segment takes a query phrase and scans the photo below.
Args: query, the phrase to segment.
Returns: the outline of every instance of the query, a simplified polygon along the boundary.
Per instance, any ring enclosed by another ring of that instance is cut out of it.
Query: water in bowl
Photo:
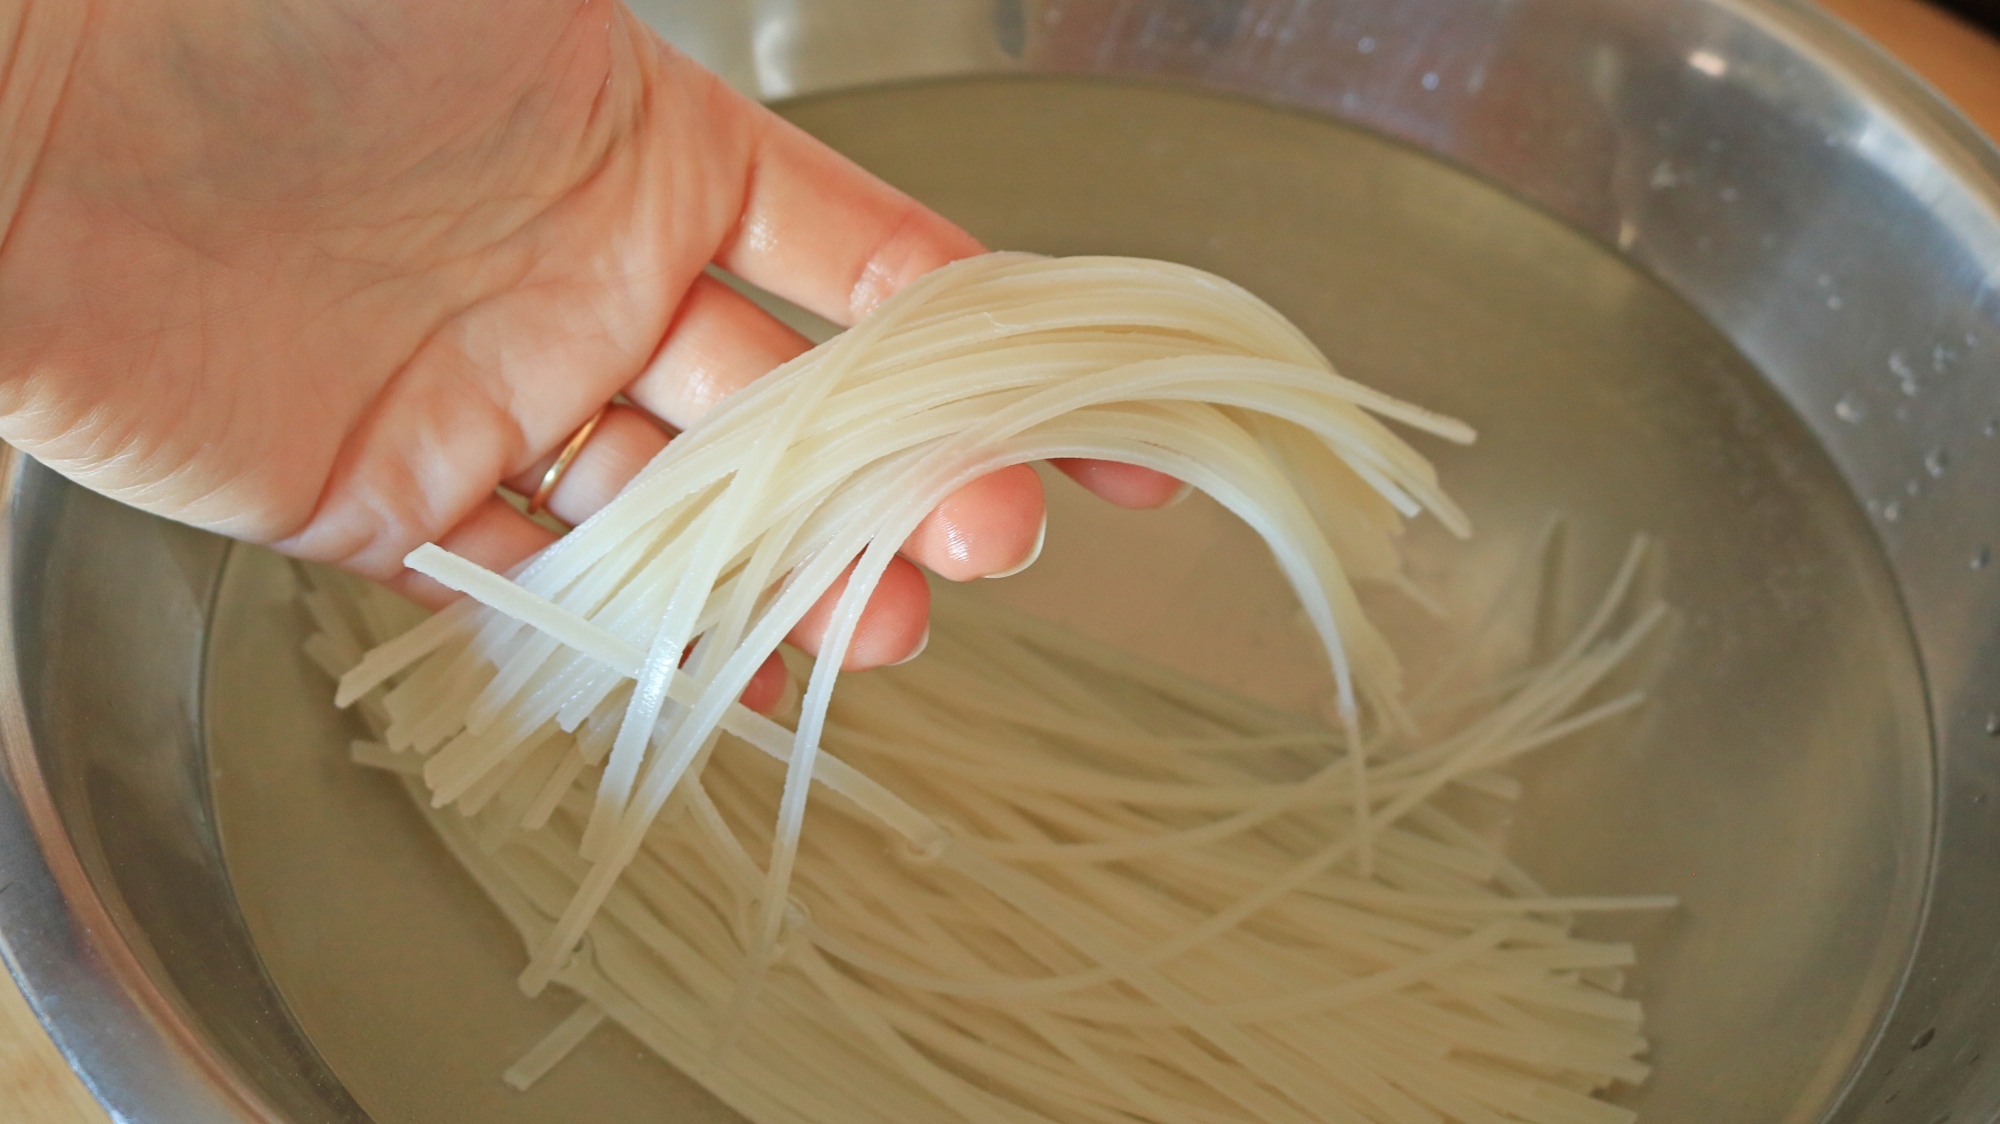
[[[1618,1095],[1652,1120],[1720,1124],[1818,1119],[1893,993],[1916,920],[1929,835],[1930,751],[1917,668],[1897,598],[1862,513],[1810,436],[1738,353],[1689,307],[1603,246],[1446,164],[1320,118],[1186,90],[1066,79],[978,79],[868,89],[803,99],[782,108],[799,124],[997,246],[1055,253],[1126,253],[1184,261],[1236,279],[1296,320],[1347,374],[1471,421],[1482,433],[1475,449],[1423,445],[1479,528],[1464,546],[1423,525],[1411,533],[1412,572],[1460,610],[1487,594],[1494,562],[1520,553],[1553,511],[1570,518],[1578,590],[1594,588],[1634,533],[1656,536],[1681,625],[1643,726],[1612,743],[1560,752],[1534,763],[1509,838],[1519,860],[1559,892],[1673,892],[1684,908],[1634,928],[1642,959],[1630,989],[1648,1004],[1656,1077]],[[520,945],[387,780],[345,763],[346,726],[296,649],[305,632],[286,566],[260,551],[235,552],[211,635],[206,715],[218,813],[235,887],[267,968],[327,1061],[379,1124],[730,1119],[726,1110],[610,1028],[526,1096],[500,1085],[498,1072],[568,1011],[560,994],[526,1002],[513,989]],[[1037,567],[986,592],[1204,676],[1293,706],[1314,706],[1328,686],[1275,571],[1248,532],[1200,500],[1155,514],[1111,511],[1054,480],[1049,548]]]

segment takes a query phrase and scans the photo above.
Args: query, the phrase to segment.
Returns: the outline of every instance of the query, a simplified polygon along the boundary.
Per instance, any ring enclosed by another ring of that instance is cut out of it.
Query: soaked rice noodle
[[[1468,429],[1345,380],[1284,318],[1227,281],[1161,262],[994,254],[946,267],[905,289],[859,326],[762,379],[670,445],[612,504],[508,579],[426,546],[409,563],[470,598],[406,630],[372,597],[344,610],[323,590],[311,650],[377,729],[356,760],[404,773],[450,845],[530,943],[524,991],[561,981],[591,1002],[512,1073],[526,1081],[608,1015],[755,1120],[1621,1120],[1630,1115],[1587,1094],[1644,1075],[1636,1005],[1613,994],[1630,950],[1571,936],[1577,910],[1659,906],[1658,900],[1552,900],[1435,800],[1448,787],[1507,796],[1513,758],[1615,719],[1639,701],[1605,687],[1661,617],[1635,597],[1636,551],[1589,622],[1549,661],[1433,691],[1445,716],[1404,710],[1399,663],[1355,600],[1354,579],[1397,580],[1400,520],[1424,511],[1465,532],[1428,463],[1371,414],[1461,441]],[[935,600],[933,645],[909,666],[834,681],[861,610],[896,548],[945,494],[998,467],[1051,457],[1094,457],[1147,466],[1191,482],[1263,536],[1320,639],[1337,700],[1333,727],[1267,709],[957,594]],[[816,663],[793,660],[806,688],[783,724],[735,704],[753,672],[858,556]]]

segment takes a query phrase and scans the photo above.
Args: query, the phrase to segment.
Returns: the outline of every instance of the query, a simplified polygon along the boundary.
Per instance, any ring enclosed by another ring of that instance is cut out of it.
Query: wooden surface
[[[98,1107],[60,1057],[10,977],[0,971],[0,1119],[21,1124],[105,1124],[108,1115]]]
[[[1874,40],[1913,69],[1985,131],[1988,136],[2000,138],[2000,42],[1987,37],[1956,18],[1917,0],[1820,0],[1823,6]]]
[[[2000,43],[1983,37],[1955,19],[1914,0],[1823,0],[1825,6],[1905,61],[1992,136],[2000,136]],[[15,1124],[106,1124],[107,1119],[66,1066],[10,979],[0,979],[0,1119]]]

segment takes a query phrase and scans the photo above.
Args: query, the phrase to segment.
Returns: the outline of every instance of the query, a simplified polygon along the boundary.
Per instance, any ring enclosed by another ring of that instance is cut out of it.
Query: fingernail
[[[898,666],[911,662],[923,653],[928,644],[931,634],[930,626],[928,624],[916,647],[903,658],[887,666]]]
[[[1034,545],[1023,560],[1010,569],[984,576],[990,579],[1006,578],[1020,573],[1037,561],[1043,550],[1046,539],[1048,524],[1047,514],[1044,512]]]
[[[1181,504],[1193,494],[1195,490],[1194,484],[1183,482],[1171,498],[1161,505],[1162,509],[1171,507]]]

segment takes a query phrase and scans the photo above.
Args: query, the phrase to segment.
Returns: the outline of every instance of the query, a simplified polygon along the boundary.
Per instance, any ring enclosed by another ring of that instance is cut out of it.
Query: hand
[[[494,569],[507,569],[550,540],[494,494],[496,483],[531,492],[559,444],[616,393],[681,428],[806,343],[704,270],[711,261],[838,323],[850,323],[914,276],[980,248],[969,236],[754,104],[672,50],[614,0],[180,0],[152,4],[50,0],[0,0],[0,61],[0,111],[13,106],[21,122],[0,121],[0,194],[0,436],[85,486],[168,517],[355,570],[435,606],[449,595],[400,564],[412,547],[429,540]],[[953,580],[1011,570],[1035,548],[1044,512],[1038,478],[1025,466],[990,475],[946,500],[906,544],[906,556]],[[573,523],[601,507],[667,440],[639,409],[613,407],[551,497],[550,510]],[[870,603],[847,666],[883,665],[910,654],[924,637],[929,594],[912,562],[899,559]],[[1129,507],[1164,503],[1175,482],[1140,469],[1067,465],[1086,486]],[[815,648],[826,614],[816,610],[793,637]],[[777,682],[765,676],[747,699],[769,701]]]

